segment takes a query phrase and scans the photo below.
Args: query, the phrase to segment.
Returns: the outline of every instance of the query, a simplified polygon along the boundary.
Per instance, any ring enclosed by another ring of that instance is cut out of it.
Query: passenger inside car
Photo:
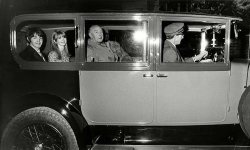
[[[108,41],[104,41],[104,35],[103,30],[100,26],[96,25],[92,25],[89,29],[89,30],[88,34],[90,38],[88,39],[87,50],[87,61],[90,62],[112,62],[130,60],[130,59],[129,55],[125,52],[118,42],[112,41],[106,40]]]
[[[164,28],[164,32],[166,36],[166,39],[164,43],[163,52],[163,62],[197,62],[201,61],[202,58],[206,57],[208,53],[205,49],[201,50],[199,54],[190,58],[183,58],[180,53],[178,49],[177,50],[176,45],[179,45],[184,37],[184,23],[171,23]],[[210,60],[204,60],[207,62],[212,61]]]
[[[30,61],[30,62],[34,61],[39,62],[71,62],[75,61],[75,53],[76,33],[73,20],[46,20],[42,21],[26,21],[18,26],[16,32],[17,43],[16,41],[17,48],[16,51],[21,60]],[[58,56],[57,51],[59,47],[63,48],[65,52],[63,52],[65,56],[70,57],[61,59],[59,54]],[[67,36],[67,39],[63,38]],[[39,54],[39,50],[40,52],[42,54]],[[40,49],[38,50],[35,49]]]
[[[45,36],[45,34],[40,28],[36,27],[33,27],[29,28],[25,35],[28,46],[20,53],[20,57],[25,60],[30,61],[42,61],[40,62],[46,61],[46,60],[44,56],[41,51],[41,47],[42,47]]]
[[[48,55],[48,61],[51,62],[69,62],[69,60],[70,56],[68,51],[67,40],[65,32],[64,32],[60,30],[56,30],[52,33],[51,44],[51,50]]]

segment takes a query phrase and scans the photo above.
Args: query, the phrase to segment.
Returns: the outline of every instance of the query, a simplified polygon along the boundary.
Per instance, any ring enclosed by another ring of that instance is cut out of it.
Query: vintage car
[[[249,70],[248,52],[244,53],[240,48],[237,25],[242,19],[234,17],[205,15],[161,13],[116,13],[54,13],[26,14],[15,16],[10,23],[10,47],[9,52],[13,58],[13,62],[3,69],[4,73],[2,87],[2,112],[4,116],[4,128],[1,140],[1,150],[42,149],[74,150],[81,149],[110,149],[114,148],[127,149],[194,149],[198,145],[203,148],[227,145],[226,149],[233,149],[237,146],[248,146],[250,135],[250,99],[248,74]],[[184,36],[180,44],[176,45],[182,58],[194,57],[203,51],[207,51],[207,55],[199,62],[163,62],[164,44],[166,37],[164,31],[165,27],[173,23],[184,23]],[[92,58],[88,62],[89,50],[88,43],[90,39],[89,28],[94,25],[98,25],[102,30],[104,38],[102,44],[113,51],[126,52],[129,59],[118,58],[111,62]],[[39,27],[44,33],[41,49],[45,61],[31,61],[23,59],[20,55],[27,45],[26,34],[31,27]],[[49,62],[47,57],[51,50],[52,34],[56,29],[65,32],[70,60],[65,62]],[[114,43],[109,47],[107,43]],[[190,145],[185,147],[179,145]]]

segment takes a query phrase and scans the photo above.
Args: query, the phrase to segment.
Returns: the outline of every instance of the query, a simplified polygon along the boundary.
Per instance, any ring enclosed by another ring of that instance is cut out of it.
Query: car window
[[[225,47],[226,31],[225,33],[226,23],[217,23],[195,22],[188,22],[166,21],[162,21],[162,36],[161,63],[173,63],[171,62],[180,63],[198,62],[209,63],[225,63],[226,61]]]
[[[26,20],[17,25],[16,31],[16,48],[15,52],[22,60],[30,62],[41,62],[39,61],[48,62],[66,62],[75,61],[74,56],[75,58],[75,29],[74,20],[38,20],[40,21],[34,20]],[[55,61],[53,61],[49,57],[52,51],[55,51],[54,55]],[[63,50],[63,54],[59,49],[58,46],[63,45],[65,52],[65,54]],[[43,60],[39,59],[39,55],[42,56]],[[63,60],[65,56],[68,60]],[[54,45],[55,48],[53,48],[53,43]]]
[[[248,52],[249,51],[244,49],[245,45],[249,43],[247,37],[247,41],[241,40],[246,38],[244,38],[244,32],[248,32],[246,31],[242,31],[242,29],[245,30],[235,22],[234,21],[231,25],[231,29],[230,44],[230,60],[233,61],[235,59],[248,59],[250,57]]]
[[[113,20],[85,20],[85,29],[86,37],[85,41],[86,49],[86,62],[99,63],[105,62],[118,63],[144,63],[148,61],[147,42],[147,21],[122,20],[111,21]]]

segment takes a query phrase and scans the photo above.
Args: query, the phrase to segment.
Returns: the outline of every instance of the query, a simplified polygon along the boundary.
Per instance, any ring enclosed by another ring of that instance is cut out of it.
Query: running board
[[[96,144],[90,149],[93,150],[250,150],[250,146],[246,146],[228,145],[104,145]]]

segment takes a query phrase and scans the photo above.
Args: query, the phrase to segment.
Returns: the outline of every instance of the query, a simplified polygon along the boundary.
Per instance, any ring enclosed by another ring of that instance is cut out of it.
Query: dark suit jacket
[[[37,53],[37,51],[30,46],[28,46],[20,53],[20,57],[25,60],[28,61],[42,61],[42,62],[44,61],[42,57]]]
[[[194,62],[193,59],[194,58],[187,58],[184,60],[181,56],[179,51],[172,43],[167,40],[166,39],[164,43],[163,56],[163,62]]]

